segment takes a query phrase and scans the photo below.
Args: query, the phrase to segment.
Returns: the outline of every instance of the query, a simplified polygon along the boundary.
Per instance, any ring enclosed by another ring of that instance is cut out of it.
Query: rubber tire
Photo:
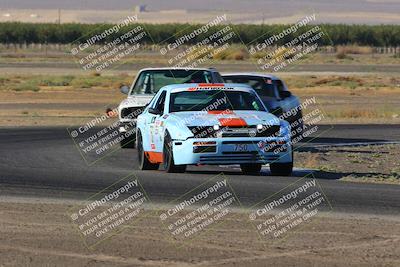
[[[163,151],[163,162],[164,168],[167,173],[182,173],[186,171],[186,165],[175,165],[174,162],[174,158],[172,149],[170,149],[170,145],[172,141],[170,136],[168,132],[166,132],[164,140]]]
[[[120,144],[121,148],[135,148],[136,146],[136,142],[135,138],[132,137],[134,136],[129,136],[125,138],[120,141]]]
[[[159,164],[157,163],[151,163],[146,156],[144,151],[143,148],[141,133],[139,131],[137,134],[138,147],[137,151],[138,155],[138,166],[140,170],[156,170],[159,168]]]
[[[288,162],[290,163],[271,163],[270,166],[270,170],[272,175],[275,176],[290,176],[293,170],[293,162]]]
[[[262,168],[262,164],[240,164],[241,170],[243,174],[251,174],[255,175],[256,174],[260,174],[261,168]]]

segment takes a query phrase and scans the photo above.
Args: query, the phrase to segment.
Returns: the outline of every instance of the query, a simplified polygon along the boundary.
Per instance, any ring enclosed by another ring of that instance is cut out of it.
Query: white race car
[[[164,86],[172,84],[197,83],[220,83],[224,81],[221,76],[214,68],[194,68],[190,69],[180,68],[147,68],[139,71],[138,75],[130,87],[125,85],[120,88],[121,92],[128,95],[120,104],[118,108],[119,120],[119,130],[121,137],[121,147],[126,148],[135,148],[135,137],[136,119],[139,114],[141,114],[144,108],[151,100],[156,93]]]

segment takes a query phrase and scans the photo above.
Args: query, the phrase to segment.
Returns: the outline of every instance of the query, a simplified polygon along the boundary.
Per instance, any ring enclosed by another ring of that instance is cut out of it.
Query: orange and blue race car
[[[161,163],[167,172],[184,172],[187,165],[226,165],[239,164],[243,173],[255,174],[260,172],[262,165],[268,164],[273,175],[290,175],[293,167],[293,153],[291,144],[290,129],[289,123],[279,119],[268,111],[258,95],[250,86],[242,84],[209,84],[181,84],[169,85],[161,88],[137,120],[137,139],[139,167],[143,170],[158,169]]]

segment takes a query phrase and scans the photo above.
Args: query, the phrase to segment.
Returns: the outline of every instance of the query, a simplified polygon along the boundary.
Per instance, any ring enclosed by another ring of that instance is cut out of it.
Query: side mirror
[[[280,91],[279,94],[280,98],[284,99],[291,96],[292,95],[290,91]]]
[[[120,87],[120,89],[121,93],[126,94],[128,94],[130,89],[128,86],[124,85]]]
[[[156,115],[161,115],[161,111],[157,109],[153,108],[149,108],[148,111],[150,113]]]

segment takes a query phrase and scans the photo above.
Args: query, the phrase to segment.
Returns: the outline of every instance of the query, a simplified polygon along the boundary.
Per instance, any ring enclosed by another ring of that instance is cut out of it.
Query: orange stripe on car
[[[226,86],[222,83],[199,83],[198,86],[201,87],[223,87]]]
[[[163,153],[161,152],[157,152],[147,151],[146,150],[145,155],[151,163],[162,163],[163,161]]]
[[[217,114],[215,115],[222,114],[234,114],[232,110],[226,109],[228,110],[210,110],[206,112],[209,114]]]
[[[219,121],[221,126],[226,127],[240,127],[247,126],[247,125],[246,121],[241,118],[220,118]]]

